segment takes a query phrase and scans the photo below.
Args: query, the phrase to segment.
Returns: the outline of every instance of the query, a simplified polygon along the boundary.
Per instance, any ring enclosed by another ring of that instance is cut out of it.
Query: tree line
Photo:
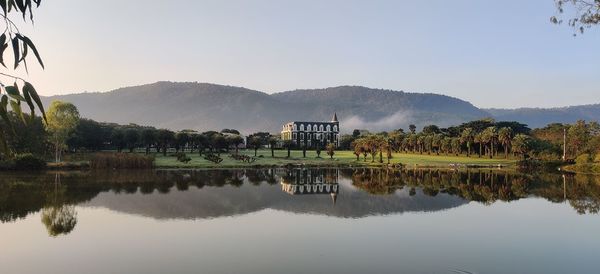
[[[523,159],[532,157],[538,159],[547,161],[574,160],[583,155],[591,160],[600,150],[600,125],[596,122],[579,121],[573,124],[551,124],[543,128],[532,130],[525,125],[517,122],[497,122],[492,119],[482,119],[447,128],[441,128],[436,125],[427,125],[418,133],[415,125],[410,125],[408,131],[401,129],[373,134],[366,131],[354,130],[352,135],[344,135],[341,139],[340,148],[352,150],[358,159],[362,156],[365,162],[370,154],[372,163],[379,157],[379,162],[383,162],[384,153],[388,159],[392,157],[392,152],[398,152],[434,155],[464,155],[468,157],[517,157]]]

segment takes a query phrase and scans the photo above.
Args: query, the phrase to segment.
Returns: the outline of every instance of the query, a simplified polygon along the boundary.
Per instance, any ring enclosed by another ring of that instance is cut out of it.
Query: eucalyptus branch
[[[12,78],[16,80],[20,80],[24,82],[28,82],[26,80],[20,77],[4,73],[0,72],[0,75]]]

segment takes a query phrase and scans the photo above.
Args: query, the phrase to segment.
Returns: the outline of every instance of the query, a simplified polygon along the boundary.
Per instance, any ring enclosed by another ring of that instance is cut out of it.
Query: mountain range
[[[552,122],[573,122],[579,119],[596,120],[600,117],[600,104],[546,109],[533,108],[511,109],[481,109],[464,100],[448,96],[429,93],[413,93],[356,86],[343,86],[320,89],[309,89],[288,91],[271,94],[240,87],[192,82],[158,82],[150,84],[121,88],[111,91],[50,96],[41,98],[47,106],[52,100],[62,100],[75,104],[83,117],[99,121],[126,124],[132,123],[176,130],[191,129],[201,131],[234,128],[246,133],[260,131],[279,132],[282,124],[291,121],[329,121],[335,112],[339,118],[342,131],[349,132],[357,128],[375,131],[407,128],[410,123],[420,127],[430,124],[442,126],[456,125],[466,121],[490,117],[500,120],[518,121],[527,124],[533,128],[543,126]]]

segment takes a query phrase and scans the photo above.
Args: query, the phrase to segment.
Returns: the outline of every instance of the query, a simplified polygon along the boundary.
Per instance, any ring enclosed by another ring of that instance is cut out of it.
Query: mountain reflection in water
[[[383,215],[407,212],[431,212],[457,207],[470,202],[477,202],[489,205],[497,201],[509,201],[532,197],[540,197],[555,203],[568,202],[578,214],[597,214],[600,208],[600,178],[594,176],[551,174],[525,174],[502,170],[477,170],[419,169],[398,171],[383,169],[333,169],[329,168],[279,169],[191,170],[52,172],[35,174],[13,173],[0,175],[0,219],[1,223],[17,221],[41,210],[42,221],[51,236],[69,233],[77,224],[76,206],[85,207],[101,207],[120,212],[145,216],[158,219],[201,219],[240,215],[267,209],[272,209],[295,213],[324,215],[342,218],[360,218],[372,215]]]

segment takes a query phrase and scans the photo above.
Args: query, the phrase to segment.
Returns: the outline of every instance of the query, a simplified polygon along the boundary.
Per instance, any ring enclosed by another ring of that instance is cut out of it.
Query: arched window
[[[330,132],[328,131],[331,131],[331,129],[330,125],[327,125],[326,130],[326,131]]]
[[[295,123],[293,126],[293,130],[296,131],[297,130],[297,126]]]
[[[316,124],[314,124],[313,127],[313,131],[318,131],[318,128]]]
[[[337,129],[337,125],[334,125],[333,127],[333,131],[335,132],[339,131]]]
[[[321,131],[324,131],[323,125],[320,125],[319,130],[319,131],[323,132]]]
[[[301,124],[300,127],[300,131],[304,131],[304,124]]]
[[[307,131],[311,131],[312,129],[311,130],[311,126],[310,123],[307,127]]]

